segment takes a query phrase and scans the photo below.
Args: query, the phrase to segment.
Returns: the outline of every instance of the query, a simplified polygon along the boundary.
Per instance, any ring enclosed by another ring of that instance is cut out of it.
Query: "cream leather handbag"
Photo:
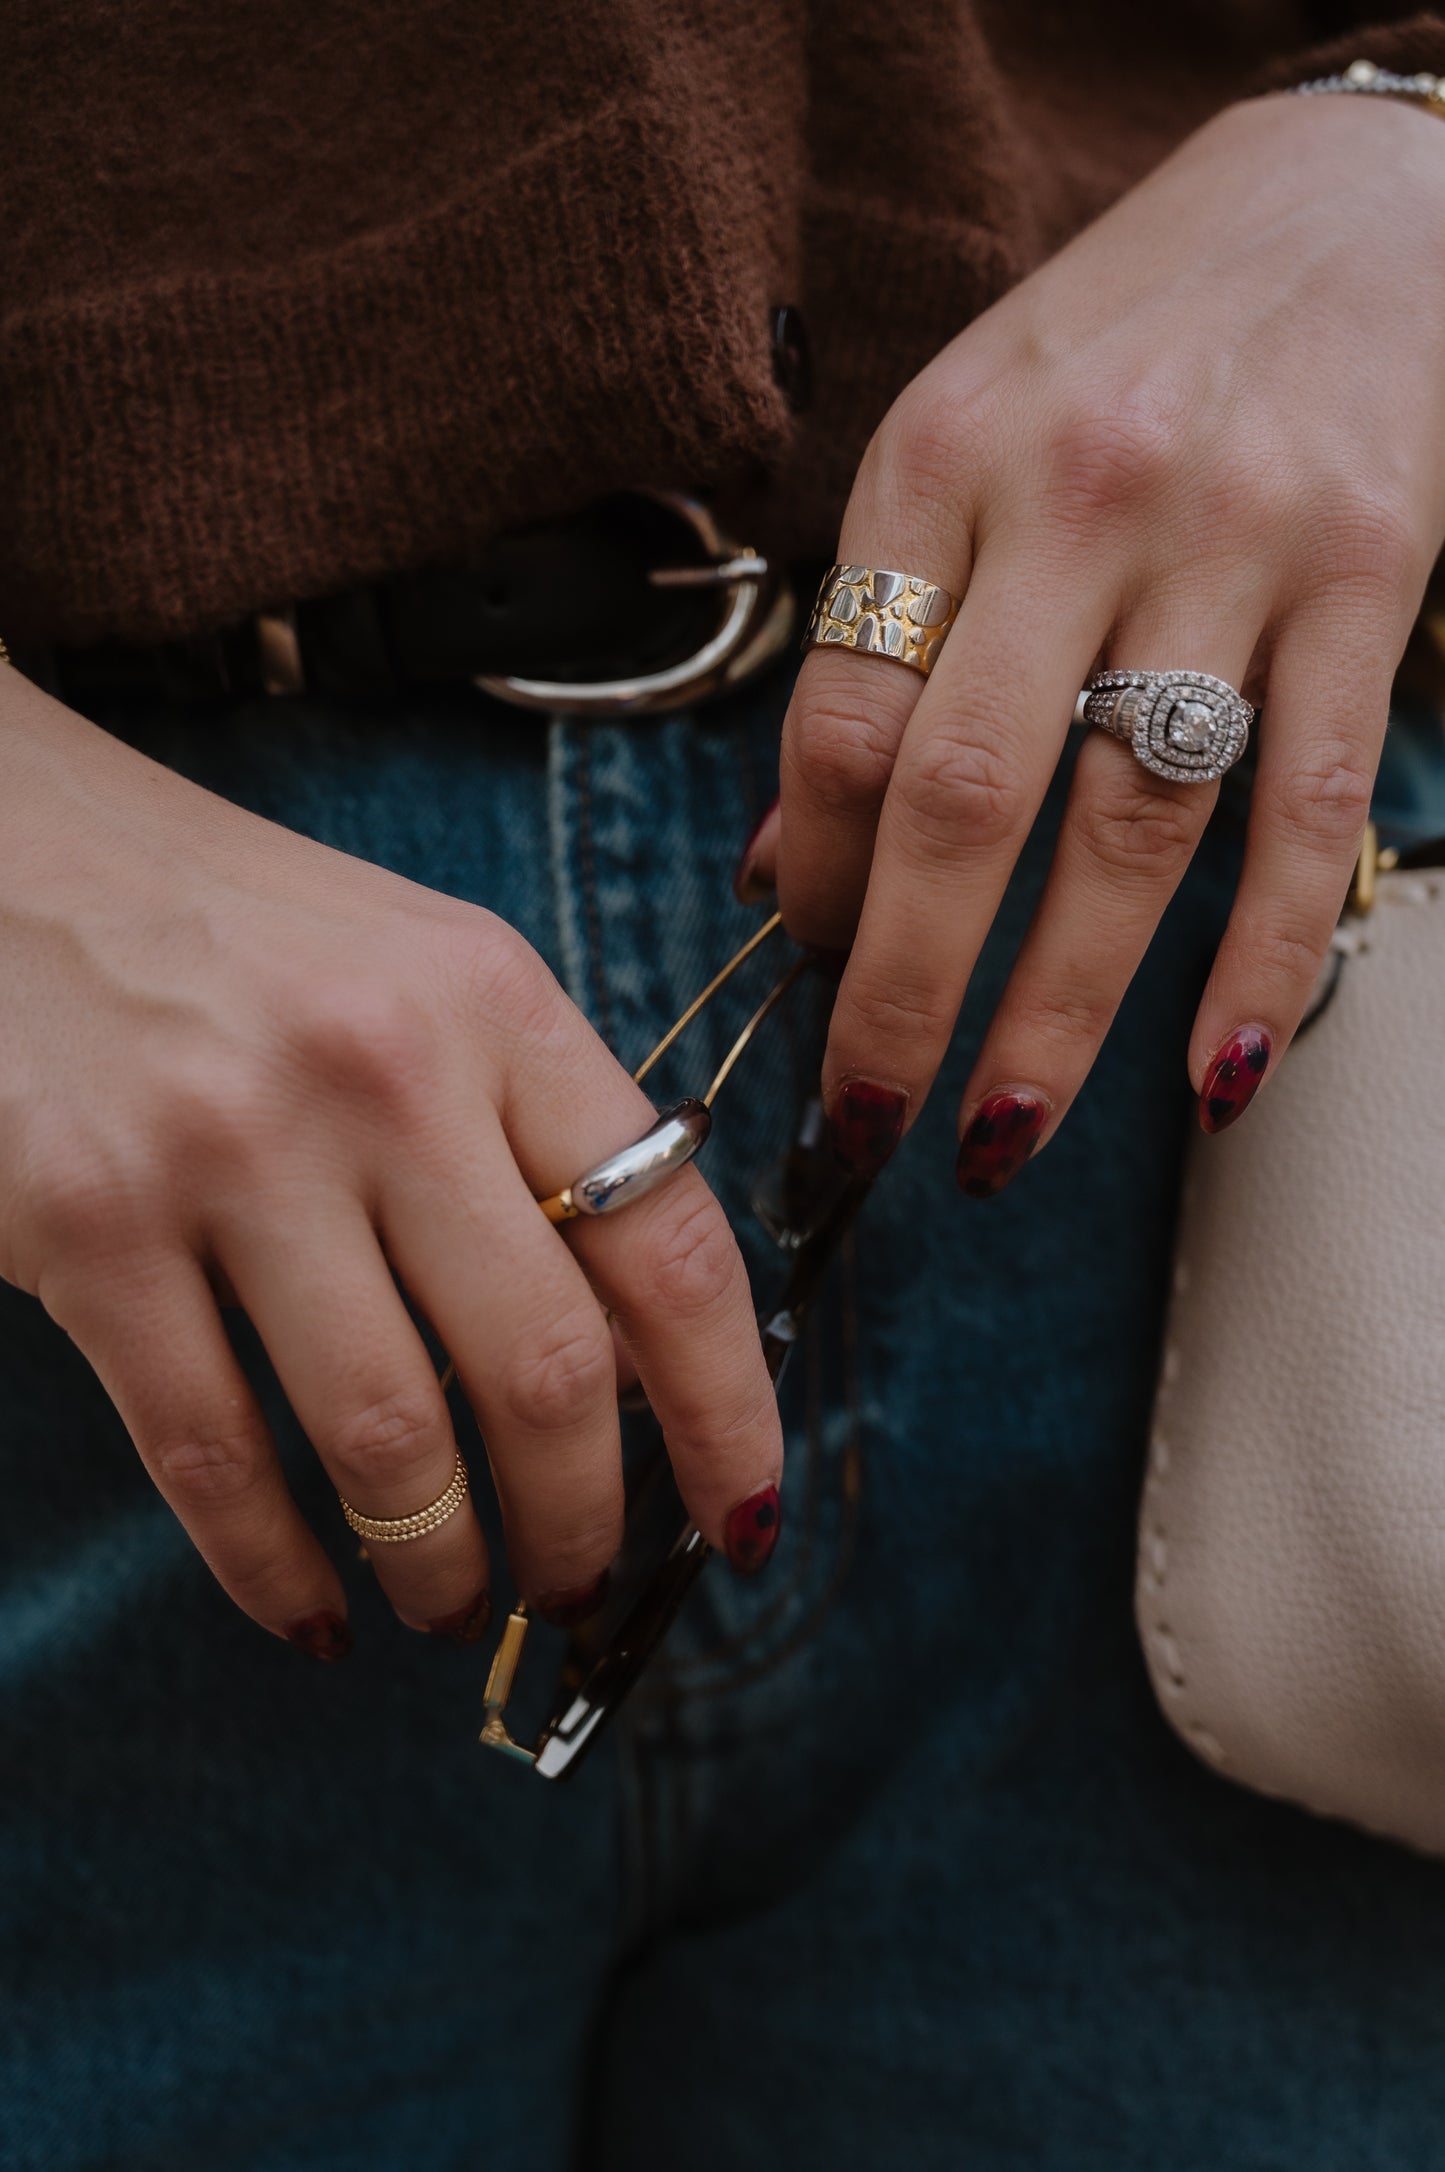
[[[1235,1782],[1431,1852],[1445,1854],[1445,869],[1413,867],[1372,877],[1340,924],[1315,1014],[1245,1123],[1191,1148],[1162,1370],[1140,1517],[1136,1610],[1150,1673],[1163,1713],[1193,1752]]]

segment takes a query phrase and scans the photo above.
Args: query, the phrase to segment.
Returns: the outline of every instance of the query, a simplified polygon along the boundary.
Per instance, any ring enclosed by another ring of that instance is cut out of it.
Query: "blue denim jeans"
[[[572,1785],[556,1789],[476,1748],[486,1654],[416,1638],[390,1616],[244,1322],[233,1331],[273,1417],[294,1485],[350,1587],[357,1650],[326,1670],[261,1634],[226,1602],[155,1495],[84,1361],[32,1300],[0,1287],[0,1690],[3,1718],[0,2160],[9,2172],[736,2172],[741,2165],[869,2172],[1422,2172],[1445,2121],[1441,1868],[1241,1792],[1191,1762],[1152,1708],[1130,1618],[1134,1517],[1182,1147],[1193,1116],[1183,1051],[1238,861],[1239,803],[1228,797],[1068,1124],[998,1200],[964,1201],[951,1181],[955,1102],[1045,870],[1066,764],[997,923],[941,1086],[871,1199],[785,1385],[787,1528],[767,1575],[745,1584],[714,1562],[615,1736]],[[512,919],[546,956],[618,1054],[634,1062],[754,923],[729,896],[732,859],[774,787],[784,682],[658,723],[549,725],[464,694],[373,706],[299,702],[107,715],[107,726],[226,797]],[[762,1281],[778,1264],[747,1210],[749,1181],[784,1145],[818,1030],[805,1002],[777,1022],[723,1101],[706,1161]],[[752,981],[700,1022],[674,1083],[694,1086],[758,993]],[[1394,769],[1406,816],[1441,785],[1435,753]]]

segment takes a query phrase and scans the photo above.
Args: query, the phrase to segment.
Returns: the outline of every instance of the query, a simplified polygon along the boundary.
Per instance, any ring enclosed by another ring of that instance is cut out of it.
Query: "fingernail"
[[[850,1079],[840,1089],[829,1119],[834,1153],[840,1164],[854,1175],[874,1176],[882,1169],[901,1141],[908,1098],[903,1091],[864,1079]]]
[[[780,1531],[781,1512],[778,1487],[770,1485],[745,1499],[729,1513],[724,1528],[725,1548],[733,1569],[746,1574],[755,1573],[764,1567],[774,1550]]]
[[[545,1593],[534,1601],[534,1610],[553,1626],[565,1628],[580,1624],[596,1612],[602,1603],[609,1585],[610,1571],[604,1569],[596,1578],[581,1586]]]
[[[489,1590],[483,1588],[466,1606],[450,1614],[428,1621],[427,1628],[431,1635],[448,1639],[458,1645],[469,1645],[481,1640],[490,1625],[492,1608]]]
[[[286,1627],[285,1634],[288,1641],[318,1660],[329,1663],[343,1659],[352,1649],[353,1638],[349,1627],[344,1619],[331,1610],[321,1610],[294,1621]]]
[[[982,1198],[994,1195],[1005,1187],[1032,1154],[1049,1114],[1049,1106],[1040,1096],[1026,1091],[1002,1089],[985,1096],[961,1137],[955,1172],[959,1186],[969,1197]]]
[[[747,840],[736,867],[733,879],[734,894],[740,904],[751,906],[763,903],[772,895],[773,884],[770,878],[756,870],[753,865],[758,837],[779,803],[776,797],[756,823]]]
[[[1263,1028],[1251,1026],[1237,1030],[1224,1044],[1207,1071],[1199,1101],[1199,1120],[1206,1133],[1217,1133],[1235,1122],[1249,1105],[1267,1072],[1272,1051],[1272,1038]]]

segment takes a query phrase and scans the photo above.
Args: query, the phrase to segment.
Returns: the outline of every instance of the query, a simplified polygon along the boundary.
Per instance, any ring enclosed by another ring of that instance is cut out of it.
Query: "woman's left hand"
[[[814,651],[803,667],[784,730],[781,815],[763,828],[747,863],[754,884],[774,863],[786,925],[801,941],[851,951],[834,1012],[823,1083],[840,1153],[856,1167],[878,1167],[919,1109],[942,1059],[979,951],[1059,757],[1077,694],[1094,665],[1206,671],[1265,703],[1246,859],[1231,918],[1197,1016],[1188,1063],[1207,1129],[1237,1115],[1299,1024],[1351,875],[1382,744],[1392,675],[1445,533],[1445,128],[1435,116],[1383,98],[1282,96],[1229,108],[1066,248],[962,333],[901,395],[867,449],[843,523],[840,561],[925,575],[965,601],[930,678],[848,650]],[[1156,778],[1118,741],[1092,730],[1082,745],[1046,890],[985,1040],[960,1112],[959,1183],[975,1195],[996,1191],[1062,1121],[1206,824],[1219,788]]]

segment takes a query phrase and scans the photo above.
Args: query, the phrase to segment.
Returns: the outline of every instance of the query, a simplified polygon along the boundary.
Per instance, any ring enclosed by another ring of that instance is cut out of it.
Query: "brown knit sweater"
[[[906,9],[854,0],[574,0],[552,9],[476,0],[11,0],[0,77],[0,628],[28,638],[146,637],[207,628],[257,607],[460,554],[499,529],[641,482],[717,486],[745,508],[753,542],[826,552],[863,444],[896,392],[962,325],[1159,159],[1179,136],[1238,94],[1367,54],[1384,64],[1445,70],[1445,24],[1438,15],[1350,33],[1365,5],[1306,21],[1307,0],[948,0]],[[780,301],[800,305],[815,355],[815,397],[795,415],[774,376],[768,315]]]

